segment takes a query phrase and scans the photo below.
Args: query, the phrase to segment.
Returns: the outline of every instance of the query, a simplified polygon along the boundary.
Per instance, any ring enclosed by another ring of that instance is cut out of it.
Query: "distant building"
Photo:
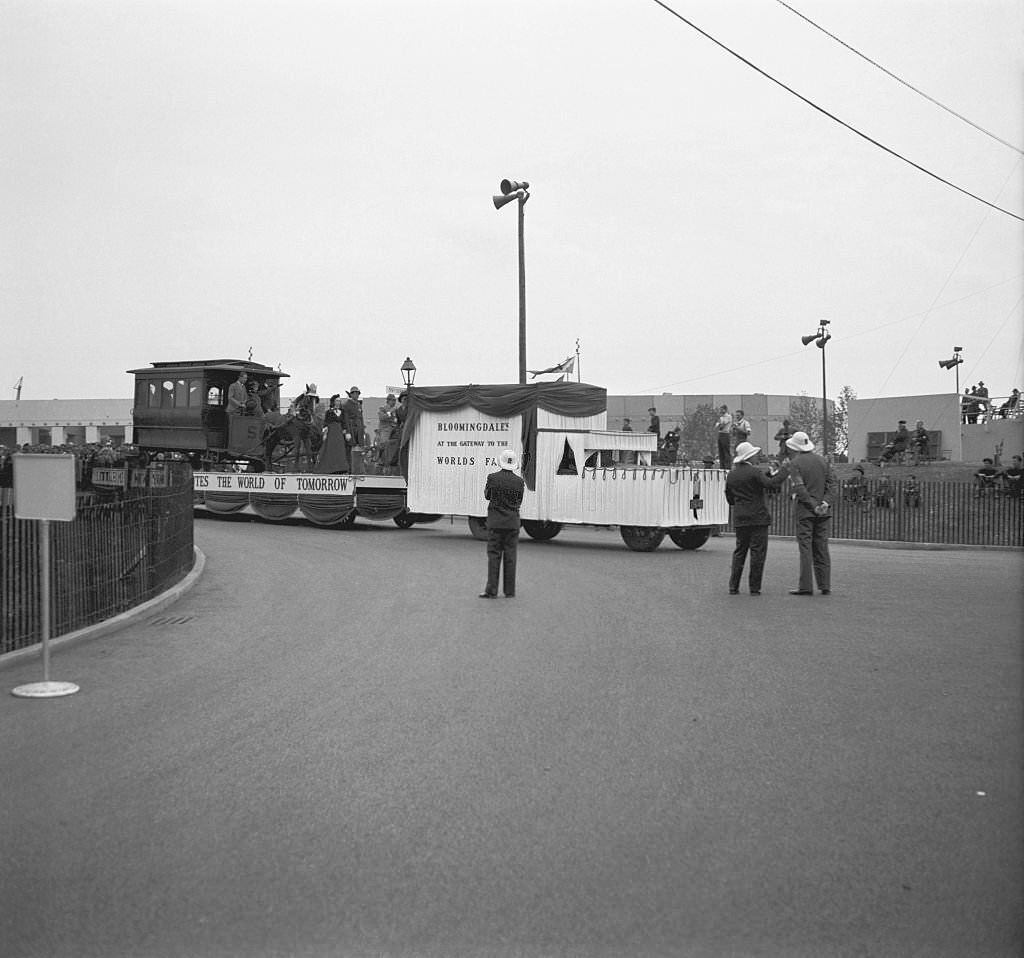
[[[1024,410],[1011,418],[1000,418],[998,410],[1001,400],[992,401],[992,409],[980,416],[977,423],[963,423],[959,396],[952,394],[938,394],[855,400],[850,401],[848,428],[850,461],[877,458],[881,438],[896,431],[900,420],[905,420],[909,431],[914,431],[917,420],[921,420],[928,431],[940,433],[939,441],[931,450],[932,458],[960,462],[979,462],[998,453],[1005,463],[1024,449]]]
[[[0,400],[0,445],[11,447],[18,445],[51,445],[99,443],[108,438],[116,445],[132,441],[132,399],[80,399],[70,400],[52,399],[48,400]]]

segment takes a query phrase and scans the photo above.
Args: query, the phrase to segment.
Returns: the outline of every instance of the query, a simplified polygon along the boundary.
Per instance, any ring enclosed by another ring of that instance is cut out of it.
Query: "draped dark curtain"
[[[565,382],[545,382],[533,384],[475,385],[444,387],[409,387],[407,404],[408,410],[400,444],[400,463],[403,476],[408,480],[408,444],[420,415],[424,411],[436,412],[453,411],[469,406],[482,413],[495,417],[523,416],[521,442],[523,452],[521,471],[528,488],[535,489],[536,461],[537,409],[543,409],[558,415],[577,417],[594,416],[606,410],[607,402],[606,389],[588,384]]]

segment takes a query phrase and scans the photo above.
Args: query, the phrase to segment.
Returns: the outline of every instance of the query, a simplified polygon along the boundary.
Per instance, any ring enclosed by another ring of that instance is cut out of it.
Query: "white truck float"
[[[486,538],[484,523],[487,506],[483,491],[487,474],[498,468],[498,455],[505,447],[517,452],[527,488],[521,510],[525,532],[535,539],[553,539],[565,524],[617,526],[626,545],[634,551],[653,551],[667,534],[680,549],[697,549],[705,543],[715,527],[728,523],[724,470],[651,464],[658,442],[654,433],[607,430],[607,390],[587,384],[559,382],[522,385],[411,387],[402,444],[402,462],[407,481],[407,508],[410,514],[467,515],[473,536]]]

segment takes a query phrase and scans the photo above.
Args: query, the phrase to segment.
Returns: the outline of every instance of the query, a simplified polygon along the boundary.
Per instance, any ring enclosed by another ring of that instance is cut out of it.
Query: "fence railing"
[[[75,520],[50,523],[51,636],[55,637],[103,621],[148,600],[184,578],[193,565],[193,496],[191,471],[185,463],[167,463],[166,485],[79,493]],[[11,489],[0,490],[0,654],[41,642],[40,595],[39,522],[14,518]]]
[[[1019,496],[1007,495],[994,488],[981,490],[972,484],[952,481],[928,481],[897,479],[870,479],[861,485],[845,483],[833,509],[832,538],[965,545],[1024,546],[1024,504]],[[767,496],[772,520],[770,531],[775,535],[794,535],[791,500],[784,486],[783,491]]]

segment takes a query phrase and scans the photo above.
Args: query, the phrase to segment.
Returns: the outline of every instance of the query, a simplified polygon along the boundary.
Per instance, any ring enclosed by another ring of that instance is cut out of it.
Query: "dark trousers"
[[[729,470],[732,464],[731,437],[729,433],[718,432],[717,436],[718,452],[720,463],[722,469]]]
[[[799,576],[798,589],[805,591],[813,591],[815,580],[819,589],[830,589],[830,559],[828,542],[831,525],[831,516],[821,517],[811,515],[799,515],[795,520],[797,542],[799,554]]]
[[[733,554],[729,584],[730,590],[738,590],[748,552],[750,557],[749,586],[751,592],[761,592],[763,572],[767,554],[768,542],[768,526],[736,526],[735,531],[735,546]]]
[[[487,555],[488,559],[488,572],[485,593],[497,596],[500,572],[503,566],[503,587],[505,596],[514,596],[516,591],[516,566],[519,529],[494,529],[488,531]]]

